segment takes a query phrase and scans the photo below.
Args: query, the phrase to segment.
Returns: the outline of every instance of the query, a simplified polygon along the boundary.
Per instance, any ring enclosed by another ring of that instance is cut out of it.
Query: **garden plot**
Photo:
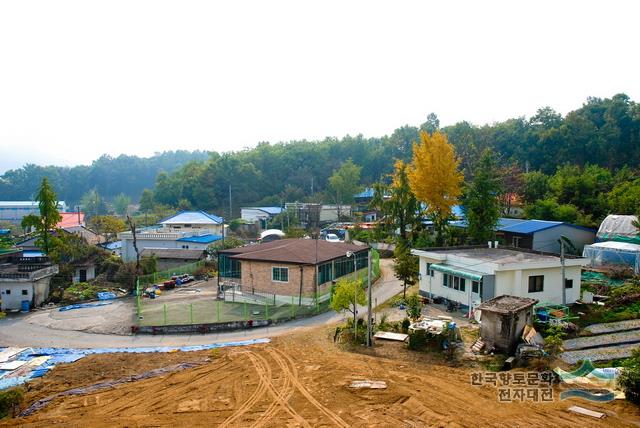
[[[633,350],[637,349],[639,345],[637,343],[631,344],[615,346],[611,346],[563,352],[560,356],[560,359],[569,364],[574,364],[581,360],[602,361],[625,358],[629,358]]]
[[[563,348],[568,351],[573,350],[583,349],[607,346],[640,342],[640,330],[634,330],[632,331],[626,331],[615,333],[598,335],[596,336],[588,336],[565,340],[563,343]]]
[[[622,331],[632,330],[636,329],[640,329],[640,319],[633,319],[635,320],[630,320],[608,323],[595,324],[588,326],[584,328],[584,332],[591,334],[597,334],[612,333]]]

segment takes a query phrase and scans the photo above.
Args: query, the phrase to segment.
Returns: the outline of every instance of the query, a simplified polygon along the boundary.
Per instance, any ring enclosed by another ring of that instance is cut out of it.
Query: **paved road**
[[[345,317],[341,314],[330,312],[313,317],[285,323],[279,325],[249,330],[204,334],[180,335],[146,335],[126,336],[51,329],[44,326],[25,322],[23,316],[8,318],[0,321],[0,346],[47,347],[73,347],[82,348],[115,347],[172,346],[181,346],[205,344],[276,336],[292,332],[299,329],[338,322]],[[400,282],[393,277],[392,259],[381,259],[381,266],[382,277],[373,287],[373,296],[380,305],[401,290]]]

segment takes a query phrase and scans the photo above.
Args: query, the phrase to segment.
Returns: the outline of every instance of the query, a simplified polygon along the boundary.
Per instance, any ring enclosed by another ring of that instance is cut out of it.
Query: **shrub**
[[[420,329],[409,333],[409,340],[408,345],[409,349],[416,350],[422,350],[426,348],[427,342],[426,331]]]
[[[17,387],[6,390],[0,392],[0,419],[1,419],[9,415],[14,416],[18,407],[22,403],[24,396],[24,388]]]
[[[640,404],[640,348],[633,351],[632,356],[623,363],[623,368],[617,380],[618,384],[625,393],[626,399],[636,404]]]
[[[409,319],[405,317],[402,321],[401,328],[402,333],[407,334],[411,323]]]
[[[413,320],[417,320],[421,315],[422,305],[420,298],[417,294],[412,294],[407,298],[406,305],[407,303],[407,308],[406,312],[408,317]]]

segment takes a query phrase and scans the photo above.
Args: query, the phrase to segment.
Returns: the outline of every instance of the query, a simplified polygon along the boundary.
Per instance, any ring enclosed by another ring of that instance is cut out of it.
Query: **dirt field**
[[[185,362],[200,364],[193,368],[83,393],[55,398],[46,406],[28,417],[0,422],[0,426],[50,426],[54,424],[69,426],[314,426],[442,426],[451,427],[474,426],[640,426],[640,409],[625,402],[595,404],[581,400],[546,403],[499,403],[495,388],[470,386],[470,373],[481,369],[450,367],[436,355],[413,353],[397,343],[383,343],[366,355],[346,350],[332,342],[332,330],[325,327],[312,329],[273,340],[272,344],[203,352],[141,355],[127,354],[92,356],[69,365],[60,366],[45,377],[30,384],[27,396],[28,404],[77,387],[91,385]],[[606,412],[608,417],[601,421],[571,414],[566,411],[573,404]],[[378,390],[354,390],[347,387],[351,380],[384,380],[389,388]]]

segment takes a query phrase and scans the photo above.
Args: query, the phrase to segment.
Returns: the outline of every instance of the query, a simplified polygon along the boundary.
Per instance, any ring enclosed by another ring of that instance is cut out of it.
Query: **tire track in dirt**
[[[279,393],[280,401],[288,404],[288,401],[295,391],[295,387],[293,387],[290,377],[286,375],[286,373],[280,361],[276,360],[276,363],[280,366],[283,380],[282,391]],[[266,422],[275,416],[279,410],[278,401],[273,401],[267,409],[258,419],[253,425],[253,427],[261,427]],[[303,418],[300,422],[306,426],[310,426]]]
[[[231,415],[224,421],[219,425],[222,427],[227,427],[240,418],[255,405],[264,394],[267,388],[264,376],[259,376],[259,381],[258,385],[254,391],[246,401]],[[246,352],[239,352],[239,354],[244,354],[249,355],[250,351]]]
[[[268,421],[277,411],[279,405],[297,421],[301,424],[306,424],[305,419],[300,416],[281,396],[271,381],[272,370],[266,359],[258,354],[251,353],[247,355],[252,359],[252,361],[258,372],[258,375],[265,378],[267,388],[275,400],[274,403],[277,405],[269,412],[272,414],[267,414],[267,419],[262,422]],[[288,371],[283,371],[283,376],[290,379]]]
[[[293,361],[288,355],[283,352],[273,348],[265,348],[271,355],[276,354],[293,367],[291,370],[285,366],[284,369],[292,380],[294,385],[307,400],[328,417],[337,425],[341,427],[348,428],[351,426],[327,407],[318,401],[313,396],[300,381],[298,375],[297,370]]]

